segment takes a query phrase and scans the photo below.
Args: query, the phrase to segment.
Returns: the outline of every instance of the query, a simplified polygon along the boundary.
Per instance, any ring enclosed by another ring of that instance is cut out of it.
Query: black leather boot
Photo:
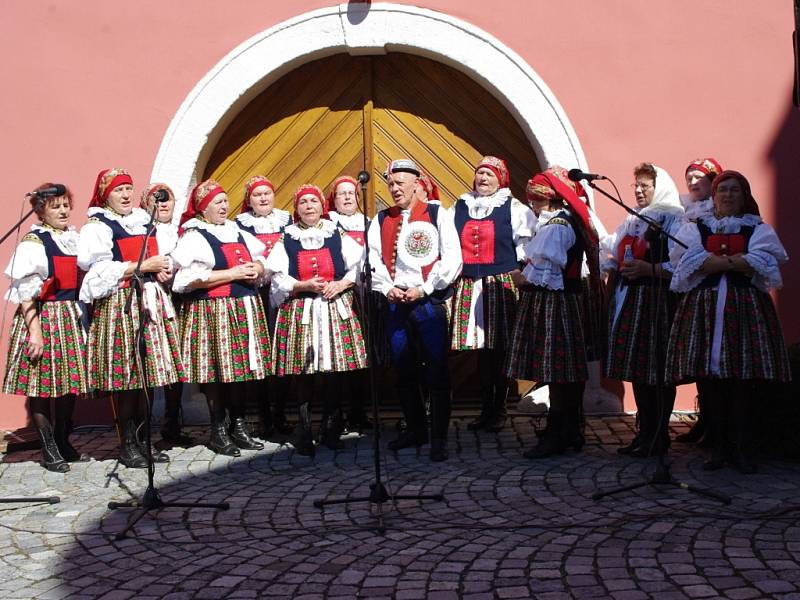
[[[507,414],[506,403],[509,390],[509,381],[504,379],[504,380],[495,384],[493,388],[492,404],[493,404],[491,417],[483,428],[488,432],[497,433],[503,429],[505,425]]]
[[[264,448],[264,444],[252,438],[247,429],[245,419],[240,417],[234,419],[230,431],[230,438],[238,448],[248,450],[261,450]]]
[[[138,444],[136,423],[130,418],[123,425],[122,437],[119,460],[123,465],[129,468],[146,468],[148,463],[146,458],[142,453]]]
[[[313,457],[315,454],[315,449],[313,441],[312,426],[309,401],[299,403],[298,410],[300,419],[291,437],[290,442],[294,447],[296,452],[303,456],[309,456]]]
[[[412,447],[419,447],[429,442],[428,430],[426,423],[424,406],[418,387],[398,388],[397,393],[400,399],[406,423],[406,429],[399,434],[398,438],[389,442],[387,446],[390,450],[395,451]]]
[[[71,444],[69,440],[69,434],[72,429],[72,423],[64,419],[56,418],[53,431],[53,435],[61,455],[66,462],[86,462],[90,460],[89,456],[78,452]]]
[[[237,457],[241,455],[239,448],[233,442],[230,438],[227,431],[228,427],[227,411],[223,408],[215,408],[210,429],[210,435],[209,446],[215,453],[227,456]]]
[[[447,441],[450,422],[451,410],[451,391],[448,389],[430,390],[431,410],[431,446],[429,456],[431,461],[438,462],[446,460],[449,456],[447,448]]]
[[[478,431],[483,429],[493,421],[495,407],[494,398],[494,386],[485,386],[481,388],[481,412],[474,420],[467,424],[468,431]]]
[[[534,459],[544,458],[563,453],[566,447],[562,439],[561,433],[563,430],[564,414],[560,411],[551,407],[545,432],[538,440],[537,445],[523,453],[523,458]]]
[[[54,438],[52,427],[49,423],[45,423],[42,427],[38,427],[37,430],[41,443],[42,455],[42,466],[50,471],[62,473],[69,471],[70,467],[61,454]]]
[[[148,450],[147,440],[145,438],[146,433],[145,428],[145,423],[141,423],[138,428],[137,433],[137,443],[141,454],[147,458]],[[153,463],[169,463],[170,459],[167,453],[159,450],[152,446],[152,438],[151,440],[151,444],[149,448],[149,453]]]
[[[581,451],[585,441],[583,430],[584,425],[583,414],[583,399],[584,383],[571,383],[563,385],[564,403],[564,419],[562,427],[562,440],[565,448],[571,448],[577,452]]]

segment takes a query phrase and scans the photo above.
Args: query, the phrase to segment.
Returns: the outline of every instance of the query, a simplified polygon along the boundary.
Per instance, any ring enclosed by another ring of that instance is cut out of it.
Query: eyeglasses
[[[352,190],[349,190],[345,191],[338,191],[335,193],[335,197],[340,198],[351,196],[354,197],[356,196],[356,192]]]
[[[638,188],[644,191],[654,188],[654,185],[645,183],[635,182],[637,183],[634,183],[630,184],[630,188],[634,190]]]

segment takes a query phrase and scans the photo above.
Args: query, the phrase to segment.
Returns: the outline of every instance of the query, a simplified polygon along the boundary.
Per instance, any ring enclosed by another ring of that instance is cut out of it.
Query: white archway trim
[[[540,165],[560,164],[568,168],[576,166],[586,170],[588,166],[576,134],[559,102],[546,84],[521,57],[494,37],[474,26],[448,15],[417,7],[387,3],[373,4],[342,4],[309,12],[265,30],[239,45],[210,70],[188,95],[173,118],[159,148],[151,179],[169,184],[183,198],[206,166],[209,155],[223,131],[244,106],[285,73],[308,61],[345,51],[353,55],[378,54],[395,51],[425,56],[460,70],[492,93],[517,120],[536,152]]]

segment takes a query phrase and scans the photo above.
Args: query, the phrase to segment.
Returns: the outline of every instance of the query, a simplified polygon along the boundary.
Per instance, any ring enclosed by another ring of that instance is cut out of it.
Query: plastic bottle
[[[623,262],[628,262],[634,260],[633,252],[632,251],[632,247],[630,244],[626,244],[625,247],[623,259]]]

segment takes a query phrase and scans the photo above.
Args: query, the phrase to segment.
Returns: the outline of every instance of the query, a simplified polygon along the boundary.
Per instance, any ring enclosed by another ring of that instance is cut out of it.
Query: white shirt
[[[566,266],[568,258],[567,252],[575,243],[577,239],[573,227],[561,224],[546,224],[565,208],[552,211],[541,211],[538,220],[536,228],[536,235],[525,245],[525,254],[529,262],[522,272],[526,279],[532,284],[552,290],[564,290],[563,270]]]
[[[440,205],[438,211],[437,224],[439,259],[432,267],[426,280],[423,278],[422,267],[416,264],[409,264],[398,254],[395,265],[395,276],[392,278],[383,260],[382,252],[380,218],[372,219],[367,235],[367,239],[371,263],[374,269],[372,289],[387,295],[393,287],[405,289],[420,287],[427,296],[437,290],[443,290],[453,283],[460,274],[463,265],[459,238],[453,220],[453,213]],[[411,211],[405,208],[402,212],[402,222],[399,233],[401,238],[404,230],[408,225]]]

